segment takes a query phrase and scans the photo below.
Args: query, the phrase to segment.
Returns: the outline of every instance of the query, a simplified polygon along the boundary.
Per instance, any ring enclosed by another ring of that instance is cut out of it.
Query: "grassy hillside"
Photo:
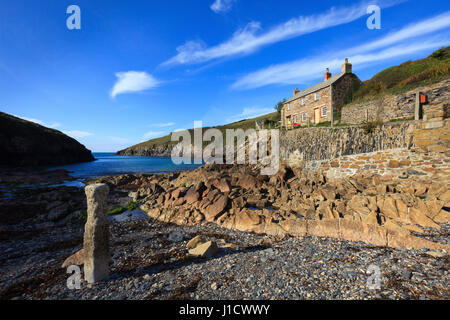
[[[280,116],[278,112],[274,112],[272,113],[251,119],[247,119],[220,126],[208,127],[203,127],[204,130],[211,128],[216,128],[222,131],[225,140],[226,139],[225,135],[226,129],[236,129],[240,128],[244,130],[251,128],[255,128],[255,120],[261,120],[267,126],[272,125],[272,129],[276,123],[280,120]],[[162,137],[149,140],[120,151],[119,150],[118,154],[140,154],[151,149],[155,150],[158,149],[165,149],[179,142],[171,142],[171,134]],[[192,137],[193,137],[193,129],[189,129]],[[209,142],[204,142],[205,146]],[[136,152],[131,152],[134,150]]]
[[[380,72],[370,79],[363,82],[361,86],[354,91],[352,95],[347,99],[346,103],[371,99],[389,93],[397,93],[409,90],[419,86],[436,82],[449,77],[450,75],[450,47],[446,47],[438,50],[426,58],[414,61],[408,61],[397,66],[391,67]]]

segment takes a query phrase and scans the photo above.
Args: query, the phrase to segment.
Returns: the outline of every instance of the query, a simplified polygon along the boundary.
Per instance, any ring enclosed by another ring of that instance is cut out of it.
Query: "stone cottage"
[[[296,124],[303,126],[309,124],[317,124],[323,122],[329,121],[333,122],[333,117],[334,111],[339,111],[343,106],[345,97],[352,88],[355,82],[361,83],[359,78],[352,72],[352,66],[346,57],[345,62],[342,66],[342,72],[334,76],[330,73],[328,67],[324,76],[324,81],[321,82],[301,91],[295,89],[291,98],[285,102],[281,112],[282,126],[290,130]]]

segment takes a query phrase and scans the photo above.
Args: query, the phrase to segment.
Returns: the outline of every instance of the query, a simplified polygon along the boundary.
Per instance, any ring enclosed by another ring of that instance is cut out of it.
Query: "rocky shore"
[[[67,258],[82,249],[85,203],[84,189],[69,187],[50,187],[32,188],[16,186],[14,199],[0,199],[0,206],[9,208],[7,213],[1,215],[0,268],[0,299],[450,299],[448,250],[450,225],[448,221],[448,185],[424,180],[422,176],[399,177],[357,176],[337,181],[328,181],[318,173],[312,175],[293,168],[285,168],[275,177],[261,177],[256,169],[247,167],[206,166],[192,171],[162,175],[125,175],[99,178],[89,182],[106,182],[111,190],[108,200],[108,207],[124,206],[134,199],[150,217],[133,221],[125,219],[113,221],[111,227],[111,249],[110,280],[93,285],[82,282],[80,291],[68,289],[66,283],[68,275],[62,265]],[[381,270],[381,288],[372,290],[367,286],[368,268],[374,265]],[[351,233],[352,241],[346,240],[345,221],[352,222],[346,226],[363,226]],[[199,256],[191,251],[205,245],[215,249]],[[334,221],[341,221],[341,234],[333,234]],[[401,201],[409,208],[408,216],[404,216]],[[379,244],[379,238],[395,242]],[[367,232],[380,231],[375,238]]]
[[[283,167],[276,176],[269,177],[260,175],[258,169],[245,166],[216,166],[212,165],[180,173],[150,176],[127,175],[97,180],[109,184],[112,188],[118,187],[133,191],[134,200],[142,202],[142,209],[152,218],[180,225],[193,225],[205,222],[211,222],[230,229],[279,236],[325,236],[344,240],[361,241],[380,246],[419,248],[425,248],[450,252],[450,248],[447,242],[435,242],[427,240],[420,236],[425,233],[425,228],[442,229],[438,223],[447,223],[450,219],[449,207],[450,195],[448,182],[433,181],[428,177],[410,175],[398,177],[390,175],[381,176],[368,172],[340,179],[329,180],[319,171],[306,171],[296,168]]]

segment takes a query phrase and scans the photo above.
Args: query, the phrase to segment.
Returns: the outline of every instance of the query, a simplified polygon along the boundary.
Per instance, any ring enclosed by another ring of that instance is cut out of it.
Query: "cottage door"
[[[316,108],[315,110],[314,108],[314,123],[317,124],[320,122],[320,108]]]

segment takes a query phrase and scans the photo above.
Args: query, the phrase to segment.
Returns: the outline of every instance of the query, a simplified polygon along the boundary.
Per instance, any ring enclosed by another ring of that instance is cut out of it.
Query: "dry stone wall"
[[[420,87],[402,94],[394,95],[386,95],[378,99],[366,102],[350,104],[343,107],[341,114],[341,123],[354,124],[362,123],[368,119],[370,121],[377,120],[388,121],[394,119],[414,117],[416,93],[420,91],[421,92],[428,96],[428,101],[436,105],[442,102],[448,101],[450,97],[450,79],[445,80],[432,85]]]

